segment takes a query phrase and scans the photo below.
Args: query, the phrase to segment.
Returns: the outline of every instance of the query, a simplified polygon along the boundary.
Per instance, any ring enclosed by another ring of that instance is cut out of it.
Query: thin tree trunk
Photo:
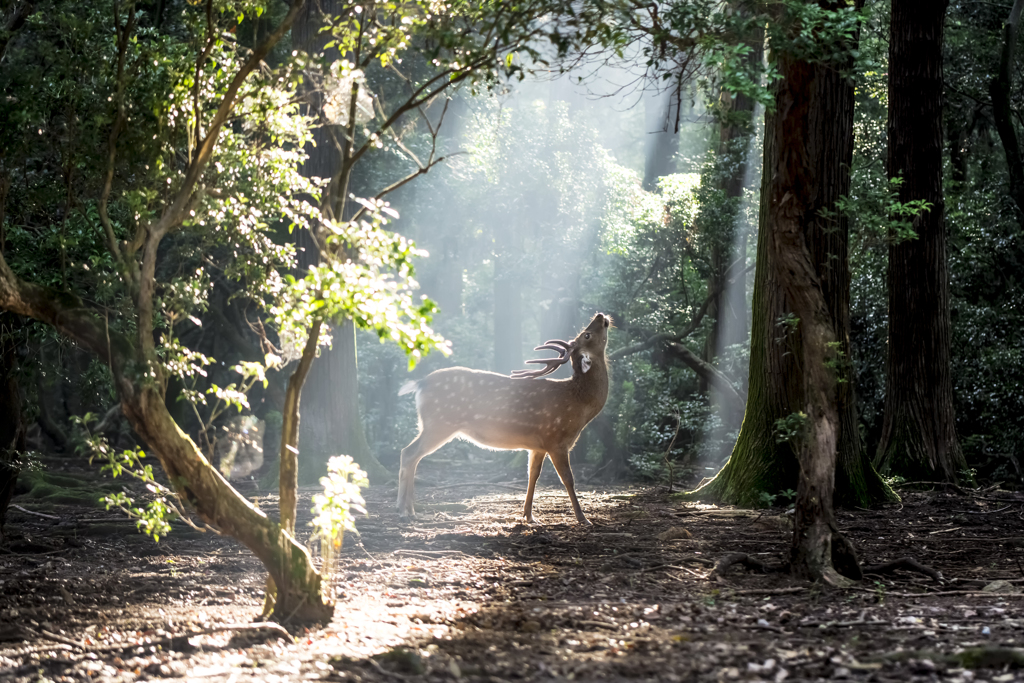
[[[990,93],[993,105],[993,119],[1005,153],[1009,177],[1010,195],[1017,206],[1020,218],[1024,221],[1024,164],[1013,118],[1011,99],[1016,48],[1024,0],[1015,0],[1008,18],[1003,27],[1003,42],[998,73],[990,83]],[[930,41],[936,41],[941,54],[942,27],[948,0],[937,0],[934,4],[902,0],[899,17],[895,8],[892,13],[892,34],[895,39],[897,30],[904,41],[913,41],[920,47],[928,51],[928,59],[934,60],[935,46],[926,44]],[[918,70],[924,65],[912,66],[926,57],[911,52],[911,45],[897,46],[890,42],[890,61],[894,56],[894,51],[899,49],[901,58],[907,62],[907,68]],[[912,14],[922,5],[927,5],[924,23],[913,32],[909,24],[914,20]],[[890,64],[890,98],[895,84]],[[934,73],[922,75],[931,84],[935,78]],[[890,108],[890,135],[894,123],[893,112]],[[937,66],[941,83],[941,60]],[[912,86],[910,81],[903,81],[904,87]],[[890,163],[892,163],[892,145],[890,141]],[[931,95],[929,99],[936,99],[938,95]],[[937,106],[941,113],[941,100]],[[928,134],[922,131],[922,137]]]
[[[511,215],[506,225],[498,228],[495,241],[493,295],[494,372],[506,374],[523,366],[522,341],[522,285],[519,271],[519,261],[522,255],[516,223],[518,219],[518,215]]]
[[[942,172],[943,141],[942,128],[942,31],[947,4],[946,0],[892,0],[889,78],[889,176],[903,178],[898,201],[926,200],[932,207],[913,220],[917,237],[890,245],[888,273],[889,326],[886,400],[881,439],[876,462],[879,468],[910,476],[956,482],[967,466],[956,435],[950,360],[950,319]]]
[[[677,107],[674,89],[658,92],[646,93],[644,97],[645,119],[645,167],[643,185],[644,190],[653,191],[657,188],[657,182],[659,178],[675,172],[675,161],[674,156],[678,146],[678,137],[675,126]]]

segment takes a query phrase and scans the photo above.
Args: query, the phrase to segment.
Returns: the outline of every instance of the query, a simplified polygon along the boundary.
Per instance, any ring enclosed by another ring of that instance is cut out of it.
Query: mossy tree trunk
[[[848,64],[801,62],[776,54],[779,64],[785,63],[800,80],[801,94],[783,79],[775,85],[776,111],[766,114],[766,122],[757,259],[752,307],[751,344],[747,404],[740,433],[728,463],[715,478],[692,494],[696,498],[752,507],[764,505],[763,496],[797,488],[800,473],[799,452],[781,424],[795,425],[808,410],[808,362],[804,359],[802,318],[796,309],[791,286],[785,284],[773,240],[777,208],[771,201],[795,202],[800,197],[801,248],[806,251],[831,329],[828,363],[838,382],[835,388],[836,503],[866,507],[895,497],[872,467],[859,436],[854,391],[850,381],[848,220],[836,211],[836,200],[849,192],[849,167],[852,160],[853,132],[853,85],[842,75]],[[794,170],[785,168],[797,156],[804,161],[798,187],[789,187],[771,199],[787,183],[793,182]],[[801,105],[800,113],[781,108]],[[815,334],[817,342],[826,337]]]
[[[942,126],[942,36],[947,0],[893,0],[890,37],[888,152],[888,175],[902,178],[898,201],[926,200],[932,206],[912,221],[917,237],[890,244],[887,278],[889,319],[886,397],[882,431],[876,462],[879,468],[912,477],[956,482],[967,465],[956,434],[950,359],[950,316],[942,174],[943,139]]]

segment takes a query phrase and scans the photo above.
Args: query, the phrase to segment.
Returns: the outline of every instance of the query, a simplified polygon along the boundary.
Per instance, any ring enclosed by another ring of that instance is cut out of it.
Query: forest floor
[[[264,573],[252,555],[233,540],[180,528],[156,545],[116,513],[21,495],[9,513],[7,543],[0,550],[0,681],[126,681],[156,679],[237,683],[247,681],[541,681],[556,680],[747,681],[858,680],[881,681],[1024,681],[1024,493],[999,490],[903,492],[903,503],[876,510],[839,511],[838,522],[869,565],[909,556],[943,574],[943,581],[901,570],[868,578],[843,591],[737,565],[718,578],[711,573],[716,561],[738,551],[771,564],[783,561],[791,541],[791,525],[784,509],[749,511],[679,503],[662,488],[581,486],[581,502],[595,526],[587,528],[574,524],[567,497],[548,466],[534,509],[542,527],[520,523],[524,486],[492,481],[500,468],[476,468],[477,482],[430,486],[451,475],[453,463],[430,458],[421,465],[417,522],[402,525],[394,510],[395,485],[367,490],[369,516],[359,521],[360,536],[346,538],[337,575],[338,605],[332,624],[313,630],[291,628],[288,640],[273,630],[244,628],[260,611]],[[245,493],[272,514],[276,498],[250,489]]]

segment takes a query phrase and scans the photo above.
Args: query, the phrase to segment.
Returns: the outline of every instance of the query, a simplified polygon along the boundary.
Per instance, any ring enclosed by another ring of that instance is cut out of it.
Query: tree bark
[[[712,319],[712,326],[705,341],[704,360],[713,364],[729,346],[743,343],[747,340],[746,277],[736,274],[744,271],[747,246],[746,232],[739,234],[739,216],[748,173],[748,155],[753,134],[754,100],[748,94],[738,93],[734,95],[723,89],[720,97],[719,140],[712,180],[724,194],[726,217],[716,219],[723,223],[724,233],[711,243],[711,276],[707,285],[713,296],[708,312]],[[738,427],[742,419],[745,406],[721,395],[714,385],[702,380],[700,389],[706,390],[721,419],[721,425],[715,438],[721,440]],[[763,54],[763,36],[757,35],[747,42],[751,51],[748,57],[750,64],[760,64]]]
[[[693,497],[752,507],[761,505],[761,496],[799,487],[801,447],[778,432],[778,422],[804,412],[822,447],[834,442],[836,500],[841,504],[867,506],[896,498],[871,465],[859,436],[854,394],[849,371],[849,267],[847,255],[848,220],[835,212],[835,200],[848,193],[853,140],[853,86],[842,74],[846,65],[830,63],[810,64],[777,54],[778,64],[788,70],[775,86],[776,112],[766,114],[766,122],[757,259],[752,309],[751,348],[746,409],[740,433],[728,463],[715,478],[693,493]],[[827,355],[820,356],[835,377],[831,393],[835,414],[819,405],[823,395],[815,359],[803,348],[809,338],[816,344],[828,344]],[[800,223],[802,237],[787,234],[785,243],[778,243],[783,218]],[[795,249],[799,243],[813,269],[797,263],[786,248]],[[819,290],[824,315],[803,291],[804,286]],[[831,468],[809,470],[804,464],[804,472],[825,476]]]
[[[967,466],[956,435],[950,360],[950,315],[942,173],[943,140],[942,129],[942,36],[947,0],[893,0],[892,8],[889,70],[888,175],[903,178],[898,201],[926,200],[932,207],[914,219],[916,238],[890,244],[887,280],[889,316],[887,385],[882,435],[875,464],[882,470],[891,470],[906,476],[957,482]]]

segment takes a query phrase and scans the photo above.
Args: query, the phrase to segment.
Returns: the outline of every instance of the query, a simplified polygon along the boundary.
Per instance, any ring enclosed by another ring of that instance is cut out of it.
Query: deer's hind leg
[[[529,453],[529,464],[528,489],[524,505],[524,516],[528,524],[534,524],[534,519],[532,513],[532,506],[535,490],[535,486],[541,472],[546,454],[544,450],[531,450]]]
[[[456,432],[451,430],[424,427],[419,434],[401,453],[397,506],[400,518],[410,518],[415,516],[414,507],[414,488],[415,474],[419,461],[439,448],[453,438]]]

